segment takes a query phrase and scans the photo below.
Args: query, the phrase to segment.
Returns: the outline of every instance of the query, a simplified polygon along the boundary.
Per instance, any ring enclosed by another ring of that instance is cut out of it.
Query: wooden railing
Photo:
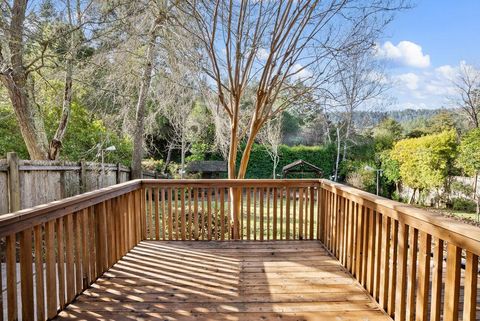
[[[429,212],[383,198],[329,181],[323,180],[321,186],[320,239],[325,245],[395,320],[410,320],[453,321],[463,317],[464,321],[476,320],[479,264],[478,259],[480,252],[480,229],[449,219],[433,215]]]
[[[232,239],[247,240],[288,240],[317,239],[318,205],[318,194],[320,185],[318,180],[185,180],[181,181],[167,180],[143,180],[146,199],[145,238],[159,240],[228,240]],[[233,208],[235,204],[233,197],[237,197],[237,208],[235,213]]]
[[[83,291],[141,240],[142,236],[140,226],[140,211],[134,209],[141,207],[141,180],[121,184],[13,213],[0,216],[0,233],[2,265],[0,280],[6,279],[6,284],[1,286],[6,288],[6,306],[4,306],[3,290],[0,298],[0,320],[44,320],[52,318],[78,295]]]
[[[0,254],[2,265],[0,280],[6,279],[0,303],[3,312],[0,316],[0,320],[43,320],[53,317],[140,241],[149,240],[321,240],[324,244],[395,320],[459,320],[475,320],[477,311],[478,273],[478,256],[480,252],[480,232],[477,228],[445,218],[435,216],[425,211],[325,180],[137,180],[13,213],[0,217]]]

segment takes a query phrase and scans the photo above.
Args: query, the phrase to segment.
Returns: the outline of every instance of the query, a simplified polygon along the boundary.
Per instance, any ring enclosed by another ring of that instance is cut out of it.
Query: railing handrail
[[[173,179],[142,179],[142,184],[147,186],[150,185],[157,185],[161,184],[170,187],[179,187],[187,185],[194,187],[220,187],[224,188],[235,187],[286,187],[290,186],[301,187],[309,187],[313,185],[320,185],[320,181],[317,179]]]
[[[344,197],[351,199],[360,205],[365,205],[374,210],[377,210],[383,214],[401,222],[407,224],[431,235],[450,242],[456,246],[463,248],[477,254],[480,254],[480,229],[474,226],[446,217],[406,204],[379,196],[351,187],[325,179],[321,179],[322,188]]]
[[[71,213],[76,212],[115,197],[129,192],[141,188],[142,184],[142,180],[138,179],[111,186],[85,193],[55,201],[18,211],[6,214],[0,215],[0,237],[4,237],[21,231],[34,226]]]

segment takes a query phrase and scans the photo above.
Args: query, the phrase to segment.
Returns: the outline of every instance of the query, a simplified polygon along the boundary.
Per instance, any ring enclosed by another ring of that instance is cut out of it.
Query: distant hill
[[[409,122],[415,119],[422,118],[428,119],[441,112],[450,111],[454,112],[458,112],[458,110],[452,109],[447,109],[444,108],[440,109],[411,109],[388,111],[358,111],[354,113],[354,122],[358,124],[363,124],[367,127],[374,126],[386,118],[391,118],[401,123]]]

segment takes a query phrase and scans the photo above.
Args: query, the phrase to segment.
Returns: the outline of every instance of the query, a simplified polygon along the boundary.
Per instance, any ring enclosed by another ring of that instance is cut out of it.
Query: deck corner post
[[[21,208],[20,180],[19,173],[19,161],[17,153],[13,152],[7,153],[8,171],[9,196],[9,211],[14,212],[19,211]]]

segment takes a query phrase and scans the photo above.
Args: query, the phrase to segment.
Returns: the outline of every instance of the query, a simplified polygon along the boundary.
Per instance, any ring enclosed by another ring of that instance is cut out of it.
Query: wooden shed
[[[292,174],[301,174],[310,173],[312,174],[316,177],[321,178],[323,175],[323,171],[318,167],[310,163],[303,160],[297,160],[287,165],[282,168],[282,177],[287,179],[287,175]]]
[[[211,178],[219,178],[221,173],[228,173],[227,166],[227,161],[193,161],[188,164],[186,169],[187,173],[200,173],[202,178],[210,179]]]

